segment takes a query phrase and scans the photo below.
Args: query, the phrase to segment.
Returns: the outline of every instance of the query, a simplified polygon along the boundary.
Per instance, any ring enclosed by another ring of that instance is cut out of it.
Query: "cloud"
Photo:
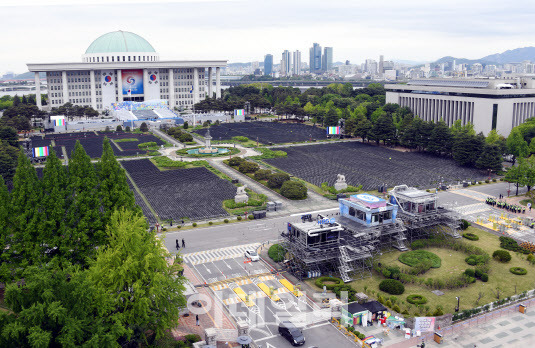
[[[301,50],[303,62],[308,60],[308,49],[314,41],[334,48],[334,61],[350,59],[355,64],[382,54],[387,59],[404,59],[432,61],[446,55],[474,58],[519,47],[533,46],[532,34],[535,30],[535,4],[530,1],[517,0],[514,5],[494,0],[476,0],[437,2],[415,0],[402,2],[387,0],[372,2],[337,0],[322,1],[254,0],[231,1],[221,0],[202,1],[176,0],[148,2],[140,0],[100,0],[86,1],[82,4],[64,0],[41,1],[35,0],[3,0],[0,5],[0,30],[8,35],[3,36],[4,54],[0,55],[0,71],[11,70],[21,72],[26,70],[25,62],[38,62],[80,61],[82,54],[94,39],[107,32],[117,30],[128,30],[143,36],[155,47],[163,59],[227,59],[231,61],[261,61],[266,53],[272,53],[277,63],[283,50]]]

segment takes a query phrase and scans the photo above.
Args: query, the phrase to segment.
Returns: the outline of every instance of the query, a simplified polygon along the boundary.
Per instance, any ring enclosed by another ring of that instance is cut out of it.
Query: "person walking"
[[[180,248],[178,239],[176,239],[176,250],[180,250],[178,249]]]
[[[185,248],[185,241],[183,237],[182,240],[182,248]]]
[[[531,203],[528,203],[527,206],[529,210],[530,211],[531,211],[532,205]]]
[[[196,326],[199,326],[199,317],[197,313],[196,318]]]

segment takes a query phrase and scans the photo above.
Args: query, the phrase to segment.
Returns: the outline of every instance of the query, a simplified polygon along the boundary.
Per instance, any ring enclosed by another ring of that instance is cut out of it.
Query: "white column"
[[[221,93],[220,76],[220,67],[216,67],[216,98],[221,98]]]
[[[214,68],[210,67],[208,69],[208,95],[211,99],[213,96],[213,76],[212,78],[213,73],[213,69]]]
[[[195,104],[199,102],[199,70],[196,66],[193,70],[194,70],[193,92],[193,103]]]
[[[63,100],[63,104],[69,102],[69,95],[68,84],[67,73],[66,71],[62,71],[62,82]]]
[[[174,76],[174,72],[172,68],[169,68],[168,71],[168,76],[169,84],[168,82],[169,90],[169,108],[172,110],[174,110],[175,106],[175,97]]]
[[[39,72],[35,72],[34,74],[35,78],[36,96],[36,104],[39,109],[42,109],[41,100],[40,80],[39,76]]]
[[[122,88],[123,90],[122,83],[122,71],[119,69],[118,68],[116,72],[117,80],[118,98],[118,102],[123,102],[123,95]]]
[[[145,101],[148,100],[152,99],[150,95],[149,94],[148,88],[147,88],[149,84],[148,82],[149,80],[148,75],[148,71],[147,69],[143,69],[142,75],[143,77],[143,83],[144,99]]]
[[[92,108],[96,110],[97,108],[96,95],[95,76],[95,72],[94,70],[90,70],[90,84],[91,92],[90,90],[91,98],[91,104]]]

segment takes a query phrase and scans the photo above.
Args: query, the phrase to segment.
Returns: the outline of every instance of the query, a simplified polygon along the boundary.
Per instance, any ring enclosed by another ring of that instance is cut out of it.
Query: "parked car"
[[[245,251],[245,256],[246,258],[251,260],[252,261],[259,261],[260,259],[258,254],[255,250],[251,249],[249,249]]]
[[[305,338],[301,330],[295,326],[292,322],[288,321],[282,321],[279,325],[279,333],[283,337],[287,339],[293,346],[299,346],[305,344]]]

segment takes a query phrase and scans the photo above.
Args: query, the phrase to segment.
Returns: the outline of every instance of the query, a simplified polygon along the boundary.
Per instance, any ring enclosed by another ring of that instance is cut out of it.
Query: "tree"
[[[121,125],[117,125],[116,130],[116,132],[122,132],[123,130]]]
[[[531,188],[535,186],[535,156],[532,156],[525,160],[521,160],[519,164],[521,173],[522,173],[523,177],[520,183],[522,185],[527,187],[528,194],[530,192]]]
[[[432,130],[427,150],[432,153],[436,155],[442,155],[440,154],[448,155],[451,153],[452,145],[452,136],[449,128],[442,119],[434,125],[436,126]]]
[[[361,137],[363,141],[369,139],[370,136],[372,131],[373,125],[368,119],[364,119],[358,123],[356,127],[355,134],[356,135]]]
[[[185,121],[183,125],[184,130],[185,129],[188,129],[189,125],[187,121]]]
[[[371,133],[373,134],[373,136],[378,144],[381,139],[386,144],[387,142],[391,143],[395,138],[395,127],[393,123],[392,116],[387,114],[388,113],[383,113],[377,120],[373,126]]]
[[[0,127],[0,140],[4,141],[6,143],[10,146],[12,146],[18,148],[19,144],[18,143],[18,135],[16,129],[15,129],[11,127]]]
[[[288,180],[283,183],[280,189],[280,193],[285,197],[291,199],[305,199],[307,196],[307,189],[305,185],[301,182],[299,181],[294,181]]]
[[[352,137],[355,132],[357,128],[357,119],[352,117],[346,120],[344,127],[344,133],[346,136],[350,136]]]
[[[284,183],[285,182],[290,180],[290,176],[286,173],[272,173],[268,178],[267,186],[271,188],[281,188],[281,187]]]
[[[486,143],[483,148],[481,155],[476,162],[476,167],[482,169],[494,172],[495,173],[502,171],[502,156],[500,152],[499,148],[497,144],[490,144]]]
[[[9,258],[9,249],[5,249],[9,245],[10,239],[10,232],[9,228],[10,216],[10,199],[8,190],[3,178],[0,175],[0,259],[1,263],[0,270],[0,282],[4,283],[10,279],[10,271],[7,262]]]
[[[325,116],[324,124],[326,127],[333,126],[337,126],[339,117],[337,110],[333,107],[331,108],[329,108]]]
[[[183,282],[184,278],[177,275],[179,267],[177,258],[170,266],[166,258],[172,257],[165,248],[162,241],[154,234],[147,231],[146,222],[143,216],[121,208],[113,213],[106,231],[109,244],[98,250],[96,260],[89,270],[89,278],[96,288],[102,290],[104,299],[103,308],[109,308],[110,304],[112,308],[107,314],[112,316],[112,320],[127,330],[122,344],[146,342],[146,333],[152,331],[156,333],[156,338],[161,337],[165,331],[175,326],[179,316],[180,308],[184,307],[186,302],[182,294],[184,290]],[[101,304],[99,300],[97,307]]]
[[[528,144],[524,139],[519,129],[515,127],[512,130],[507,139],[506,143],[508,152],[513,156],[513,166],[518,157],[527,157],[529,154],[529,148]]]
[[[523,170],[524,168],[519,165],[515,166],[513,166],[508,169],[505,175],[505,181],[512,183],[514,183],[516,187],[516,195],[518,195],[518,191],[519,187],[523,181],[524,179],[524,175]]]
[[[0,176],[1,176],[7,179],[11,179],[14,175],[17,164],[17,159],[19,155],[20,150],[16,147],[9,145],[8,141],[2,140],[0,138]]]
[[[143,122],[140,127],[140,131],[143,132],[148,132],[149,128],[148,130],[148,124],[147,126],[146,122]]]
[[[483,150],[484,142],[484,137],[481,135],[471,135],[468,133],[463,132],[455,136],[452,150],[453,158],[457,163],[463,166],[475,166],[478,159]]]

